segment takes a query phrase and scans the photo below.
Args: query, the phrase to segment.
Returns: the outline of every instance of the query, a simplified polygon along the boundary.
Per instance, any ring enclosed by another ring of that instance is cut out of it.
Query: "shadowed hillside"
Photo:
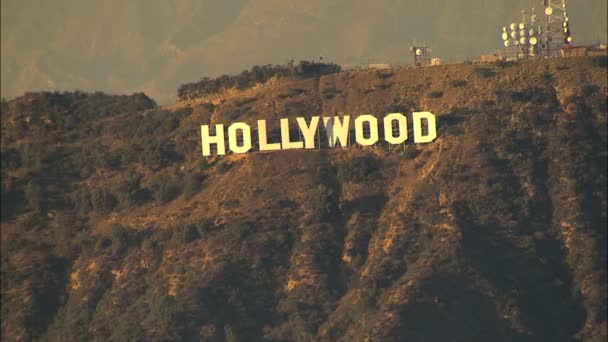
[[[523,62],[341,72],[313,77],[277,75],[240,86],[236,82],[197,90],[174,106],[160,108],[146,95],[114,96],[98,93],[29,93],[2,104],[2,256],[2,341],[169,341],[605,341],[607,325],[606,233],[607,119],[608,94],[606,59],[578,58]],[[264,119],[276,131],[279,118],[314,115],[411,113],[424,109],[437,115],[438,138],[431,144],[389,148],[382,142],[371,148],[296,150],[201,158],[200,125]]]

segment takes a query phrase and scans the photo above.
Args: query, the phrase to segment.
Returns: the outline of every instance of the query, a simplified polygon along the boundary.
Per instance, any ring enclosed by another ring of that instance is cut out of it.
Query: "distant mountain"
[[[181,90],[182,102],[160,108],[144,94],[112,96],[101,93],[30,93],[1,103],[1,327],[2,341],[399,341],[606,341],[607,279],[607,58],[559,58],[520,62],[337,72],[311,64],[254,70],[234,77],[193,83]],[[311,150],[296,150],[201,157],[200,124],[267,121],[270,134],[278,131],[278,118],[342,115],[410,113],[424,109],[436,113],[438,136],[433,143],[417,145],[410,141],[391,149],[382,141],[374,146]]]
[[[199,77],[238,72],[255,64],[285,63],[289,60],[309,60],[320,56],[337,63],[363,63],[374,62],[409,63],[408,47],[416,40],[431,45],[435,55],[449,59],[461,60],[500,49],[499,35],[501,27],[511,21],[520,19],[521,8],[540,7],[540,1],[487,1],[477,0],[455,1],[440,0],[318,1],[240,0],[236,1],[152,0],[119,1],[65,0],[50,2],[4,0],[1,5],[1,81],[2,97],[10,98],[31,90],[63,90],[72,89],[126,92],[144,91],[162,103],[173,103],[177,86],[183,81],[196,81]],[[577,42],[606,41],[606,1],[600,0],[570,2],[573,35]]]

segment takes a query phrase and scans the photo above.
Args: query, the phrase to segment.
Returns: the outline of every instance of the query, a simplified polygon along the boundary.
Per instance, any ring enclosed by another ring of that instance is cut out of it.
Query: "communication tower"
[[[537,24],[537,18],[533,7],[532,11],[532,15],[528,17],[525,12],[525,10],[522,11],[522,18],[519,23],[513,22],[508,26],[503,27],[502,38],[505,49],[505,55],[509,56],[513,56],[518,59],[521,58],[527,58],[539,55],[540,50],[539,45],[541,39],[542,31],[541,27]]]
[[[422,45],[420,46],[411,46],[410,48],[410,52],[412,53],[415,67],[416,66],[427,66],[431,64],[431,49],[427,46]]]
[[[528,17],[523,9],[522,14],[522,18],[519,23],[513,22],[508,26],[502,27],[502,38],[505,49],[505,55],[517,58],[542,57],[554,57],[559,56],[561,47],[565,45],[571,45],[572,39],[567,12],[566,0],[543,0],[545,23],[539,21],[534,8],[532,8],[532,14]]]
[[[570,32],[569,19],[567,13],[567,5],[566,0],[543,0],[545,19],[545,26],[544,35],[542,43],[544,51],[543,55],[551,57],[559,56],[561,47],[572,43],[573,39]]]

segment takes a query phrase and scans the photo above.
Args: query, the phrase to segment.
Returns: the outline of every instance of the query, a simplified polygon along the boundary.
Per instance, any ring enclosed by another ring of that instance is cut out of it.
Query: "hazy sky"
[[[100,90],[112,93],[145,92],[161,103],[173,102],[179,84],[225,73],[236,73],[255,64],[285,63],[289,60],[309,60],[323,55],[324,59],[338,63],[410,63],[408,48],[415,40],[431,45],[435,57],[458,60],[501,49],[501,27],[521,18],[521,9],[541,8],[542,1],[518,0],[377,0],[373,1],[351,0],[232,0],[95,0],[1,0],[1,96],[8,99],[33,90]],[[575,43],[605,42],[607,38],[607,0],[581,0],[569,2],[569,14]]]

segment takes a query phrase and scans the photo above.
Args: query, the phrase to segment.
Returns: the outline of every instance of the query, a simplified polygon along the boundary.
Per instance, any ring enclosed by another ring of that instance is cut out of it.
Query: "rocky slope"
[[[2,341],[147,340],[270,341],[602,341],[606,339],[606,275],[607,73],[605,60],[582,58],[480,65],[457,65],[377,71],[342,72],[309,79],[275,78],[251,88],[223,92],[161,108],[143,94],[125,96],[73,93],[32,93],[2,104]],[[426,109],[438,115],[438,138],[431,144],[390,149],[384,144],[363,148],[279,151],[201,159],[199,125],[265,119],[276,126],[280,117],[398,112],[407,113]]]

